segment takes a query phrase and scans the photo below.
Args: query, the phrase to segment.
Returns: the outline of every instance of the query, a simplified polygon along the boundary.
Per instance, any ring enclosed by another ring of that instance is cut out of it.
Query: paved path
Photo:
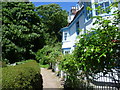
[[[59,90],[63,90],[61,89],[60,88],[64,88],[61,86],[61,82],[60,79],[56,76],[54,72],[51,71],[51,69],[41,68],[41,72],[43,80],[43,89],[48,88],[50,89],[48,90],[50,90],[51,87],[51,90],[54,88],[56,88],[58,90],[58,87],[60,89]]]

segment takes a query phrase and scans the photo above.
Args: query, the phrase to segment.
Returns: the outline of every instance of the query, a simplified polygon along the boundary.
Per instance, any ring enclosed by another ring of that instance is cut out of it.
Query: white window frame
[[[86,10],[86,21],[90,20],[93,15],[91,10]],[[91,2],[87,2],[86,5],[87,7],[86,8],[88,7],[92,8],[92,3]],[[90,4],[91,5],[89,5],[89,4]],[[87,5],[88,5],[88,6],[87,6]]]
[[[96,9],[96,6],[101,6],[101,9],[105,10],[106,12],[106,10],[109,6],[110,4],[109,0],[101,0],[103,1],[98,0],[98,5],[95,6]],[[95,11],[96,15],[100,15],[105,14],[101,12],[99,13],[97,12],[97,8]],[[107,1],[109,5],[107,7],[105,4]],[[100,5],[103,4],[103,7]],[[111,12],[107,13],[108,14]]]

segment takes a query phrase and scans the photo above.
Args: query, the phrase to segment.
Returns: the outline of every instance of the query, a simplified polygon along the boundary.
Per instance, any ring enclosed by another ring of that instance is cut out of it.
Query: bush
[[[74,54],[65,54],[67,55],[63,55],[58,58],[62,57],[61,58],[60,63],[59,65],[60,69],[64,71],[66,74],[65,78],[64,87],[65,90],[70,90],[68,89],[73,90],[91,90],[92,86],[91,87],[88,81],[85,81],[86,74],[80,71],[78,61],[76,61],[73,55]]]
[[[42,77],[40,73],[40,69],[38,64],[34,61],[30,61],[32,62],[27,62],[27,63],[14,66],[11,66],[3,68],[2,77],[2,90],[7,89],[14,89],[12,88],[17,89],[27,89],[25,90],[30,89],[40,90],[40,89],[42,90]]]
[[[17,62],[16,61],[16,65],[22,64],[33,61],[33,60],[30,59],[28,60]]]
[[[0,61],[0,67],[6,67],[7,65],[5,61]]]

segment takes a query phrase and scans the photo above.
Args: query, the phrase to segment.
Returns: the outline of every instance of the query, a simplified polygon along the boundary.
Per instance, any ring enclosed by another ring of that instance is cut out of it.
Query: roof
[[[72,21],[67,25],[69,26],[71,24],[80,13],[83,9],[85,7],[82,7],[76,14]]]
[[[62,27],[60,31],[67,30],[69,27],[73,22],[79,15],[84,8],[83,6],[76,14],[72,21],[65,27],[63,29]]]

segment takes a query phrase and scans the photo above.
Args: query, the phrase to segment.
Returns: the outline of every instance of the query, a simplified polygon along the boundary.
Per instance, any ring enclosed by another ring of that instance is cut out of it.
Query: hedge
[[[37,62],[33,60],[33,61],[25,63],[26,64],[22,64],[14,66],[5,67],[3,68],[2,77],[2,90],[7,89],[20,89],[24,90],[23,89],[27,90],[29,89],[38,90],[42,90],[43,87],[42,84],[43,83],[41,73],[40,75],[40,70],[39,66]]]
[[[26,60],[18,62],[16,62],[16,65],[22,64],[33,61],[34,60],[29,59],[31,60]]]

